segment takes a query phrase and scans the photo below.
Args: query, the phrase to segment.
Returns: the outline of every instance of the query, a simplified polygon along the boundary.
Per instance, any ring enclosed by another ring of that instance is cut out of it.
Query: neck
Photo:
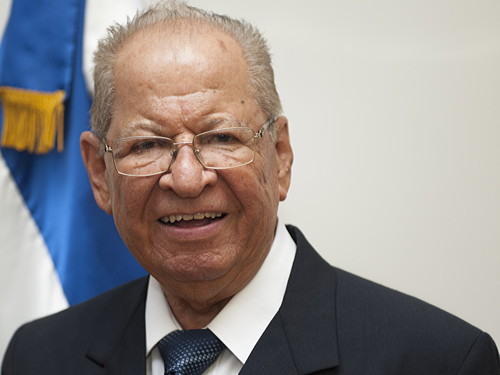
[[[213,303],[208,302],[206,303],[189,301],[171,296],[171,297],[166,296],[172,312],[183,329],[198,329],[206,327],[219,313],[230,300],[229,298]]]
[[[268,251],[262,252],[246,265],[246,272],[229,272],[219,279],[207,281],[193,281],[189,282],[176,280],[168,277],[155,276],[162,286],[163,292],[167,300],[173,314],[183,329],[193,329],[204,328],[215,318],[231,299],[232,297],[245,288],[261,267],[271,247],[272,239],[266,247]]]
[[[242,290],[252,279],[255,273],[246,275],[240,274],[230,282],[220,280],[208,282],[180,283],[169,284],[163,283],[159,280],[164,294],[167,300],[173,314],[183,329],[196,329],[206,327],[219,313],[235,294]]]

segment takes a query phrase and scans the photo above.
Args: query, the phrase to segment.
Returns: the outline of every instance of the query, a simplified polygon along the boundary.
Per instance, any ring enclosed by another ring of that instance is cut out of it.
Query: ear
[[[100,153],[101,143],[97,136],[93,133],[89,131],[82,132],[80,139],[80,145],[82,158],[89,177],[95,200],[99,207],[109,214],[112,215],[110,188],[108,179],[108,175],[106,172],[106,165],[104,155]]]
[[[293,161],[293,153],[289,138],[288,121],[286,117],[280,116],[274,125],[276,129],[276,141],[275,146],[278,165],[278,177],[280,201],[285,201],[291,180],[291,169]]]

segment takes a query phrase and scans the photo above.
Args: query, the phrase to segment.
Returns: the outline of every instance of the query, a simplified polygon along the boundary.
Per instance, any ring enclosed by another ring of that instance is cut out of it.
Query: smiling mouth
[[[161,218],[159,221],[165,225],[183,227],[187,228],[190,227],[196,227],[210,224],[211,223],[224,217],[226,215],[222,213],[210,212],[205,213],[187,214],[181,214],[171,215]]]

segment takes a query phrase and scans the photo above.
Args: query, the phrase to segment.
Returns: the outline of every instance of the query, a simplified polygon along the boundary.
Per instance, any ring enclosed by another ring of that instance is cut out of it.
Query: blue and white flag
[[[89,112],[91,101],[82,72],[82,49],[85,9],[85,0],[38,0],[35,5],[32,0],[12,0],[11,12],[0,46],[0,86],[2,145],[0,155],[0,301],[0,358],[14,330],[22,323],[83,301],[115,286],[146,273],[132,257],[117,234],[112,218],[100,210],[96,205],[80,155],[79,138],[82,132],[89,129]]]

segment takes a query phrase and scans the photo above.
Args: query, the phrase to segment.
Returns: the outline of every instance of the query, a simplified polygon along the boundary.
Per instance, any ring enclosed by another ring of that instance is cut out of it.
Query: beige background
[[[260,27],[269,40],[274,57],[278,88],[289,120],[296,159],[290,196],[279,212],[283,221],[299,226],[319,252],[335,265],[438,305],[487,331],[500,343],[500,21],[500,2],[496,0],[378,0],[267,1],[191,0],[192,4],[247,19]],[[0,18],[5,18],[8,1],[0,0]]]

